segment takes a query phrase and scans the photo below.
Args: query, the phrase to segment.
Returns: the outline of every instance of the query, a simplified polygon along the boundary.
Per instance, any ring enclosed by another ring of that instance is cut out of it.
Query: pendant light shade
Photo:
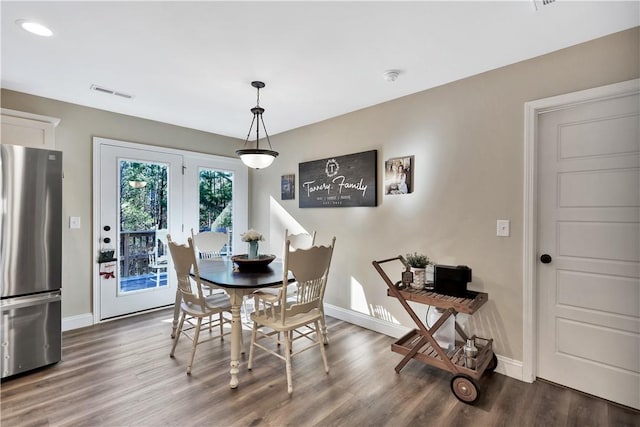
[[[256,149],[245,149],[241,150],[237,150],[235,154],[239,155],[243,163],[250,168],[259,169],[265,168],[271,165],[279,153],[270,150]]]
[[[279,153],[272,150],[271,144],[269,138],[262,116],[265,110],[259,106],[259,92],[261,88],[265,87],[264,83],[259,81],[255,81],[250,84],[257,89],[257,105],[251,111],[253,115],[253,119],[245,142],[245,147],[247,146],[255,122],[256,125],[256,148],[244,148],[236,151],[236,153],[244,164],[250,168],[259,169],[265,168],[271,165]],[[269,145],[269,149],[260,149],[260,122]]]

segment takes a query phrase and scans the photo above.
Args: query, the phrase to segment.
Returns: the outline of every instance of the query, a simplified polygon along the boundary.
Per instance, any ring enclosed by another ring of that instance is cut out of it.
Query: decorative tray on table
[[[258,258],[248,258],[248,254],[241,254],[232,256],[232,260],[238,267],[240,271],[257,271],[265,269],[276,257],[275,255],[259,255]]]

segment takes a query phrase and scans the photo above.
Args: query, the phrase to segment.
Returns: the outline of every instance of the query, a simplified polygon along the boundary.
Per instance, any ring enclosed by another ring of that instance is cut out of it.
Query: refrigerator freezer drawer
[[[4,378],[57,362],[61,360],[61,301],[60,292],[48,293],[24,297],[4,299],[0,302],[2,319],[0,328],[1,332],[1,378]]]

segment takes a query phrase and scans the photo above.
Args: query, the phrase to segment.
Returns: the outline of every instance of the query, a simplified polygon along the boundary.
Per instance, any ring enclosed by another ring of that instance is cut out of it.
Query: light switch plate
[[[76,217],[72,216],[70,217],[69,218],[69,228],[72,229],[80,229],[81,227],[81,219],[80,217]]]
[[[499,237],[509,237],[510,235],[510,220],[497,220],[497,224],[496,235]]]

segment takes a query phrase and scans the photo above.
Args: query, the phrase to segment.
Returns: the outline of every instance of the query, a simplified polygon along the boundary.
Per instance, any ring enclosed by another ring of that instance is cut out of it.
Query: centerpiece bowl
[[[252,259],[248,258],[248,254],[239,254],[231,257],[232,261],[237,265],[240,271],[257,271],[265,269],[276,257],[275,255],[259,255],[258,258],[254,258]]]

